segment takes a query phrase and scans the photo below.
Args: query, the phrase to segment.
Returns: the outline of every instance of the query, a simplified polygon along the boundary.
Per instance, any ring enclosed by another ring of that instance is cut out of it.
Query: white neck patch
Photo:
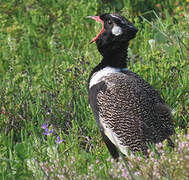
[[[115,68],[107,66],[107,67],[104,68],[97,72],[93,74],[89,83],[89,88],[90,88],[94,85],[99,83],[104,76],[107,76],[113,73],[120,73],[122,71],[126,71],[129,69],[125,68],[121,68],[123,69],[117,68]]]
[[[115,34],[113,35],[118,36],[122,34],[123,33],[121,27],[120,27],[115,24],[114,25],[112,29],[112,34]]]

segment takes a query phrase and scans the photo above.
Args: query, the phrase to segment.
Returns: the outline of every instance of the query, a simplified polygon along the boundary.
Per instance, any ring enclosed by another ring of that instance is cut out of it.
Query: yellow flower
[[[186,0],[186,2],[189,2],[189,0]]]
[[[6,30],[8,34],[11,30],[11,28],[9,27],[7,27],[7,30]]]
[[[177,7],[177,10],[180,11],[181,9],[181,7]]]

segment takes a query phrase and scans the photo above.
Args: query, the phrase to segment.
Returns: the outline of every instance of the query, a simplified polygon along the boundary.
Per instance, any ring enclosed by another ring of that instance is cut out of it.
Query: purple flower
[[[60,136],[57,136],[57,140],[55,142],[58,144],[62,143],[64,140],[65,139],[60,139]]]
[[[47,135],[48,136],[53,133],[53,128],[50,132],[48,128],[47,129],[46,127],[45,132],[43,132],[43,135]]]
[[[44,123],[43,124],[41,127],[41,128],[46,130],[47,128],[48,130],[48,124]]]
[[[126,178],[127,179],[128,178],[128,174],[125,169],[122,169],[122,177]]]

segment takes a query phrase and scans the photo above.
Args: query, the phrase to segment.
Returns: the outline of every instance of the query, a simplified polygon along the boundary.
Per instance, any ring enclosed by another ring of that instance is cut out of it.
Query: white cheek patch
[[[122,28],[116,25],[114,25],[112,29],[112,34],[116,36],[118,36],[122,34],[123,32],[122,33]]]

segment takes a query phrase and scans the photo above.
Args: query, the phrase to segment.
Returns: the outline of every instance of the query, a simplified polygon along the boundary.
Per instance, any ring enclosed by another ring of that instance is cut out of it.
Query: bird
[[[134,153],[134,154],[139,151],[146,155],[149,147],[148,144],[154,144],[159,143],[167,139],[169,145],[174,147],[174,144],[170,138],[175,132],[172,120],[171,109],[165,103],[158,92],[146,81],[142,77],[127,69],[127,63],[128,57],[127,53],[130,40],[135,38],[138,30],[131,22],[119,13],[106,13],[99,16],[87,16],[90,18],[101,23],[102,23],[102,28],[99,34],[89,42],[91,43],[96,42],[97,49],[102,56],[102,60],[91,72],[88,81],[88,101],[103,139],[110,153],[114,159],[118,159],[120,151],[124,155],[128,156],[129,152]]]

